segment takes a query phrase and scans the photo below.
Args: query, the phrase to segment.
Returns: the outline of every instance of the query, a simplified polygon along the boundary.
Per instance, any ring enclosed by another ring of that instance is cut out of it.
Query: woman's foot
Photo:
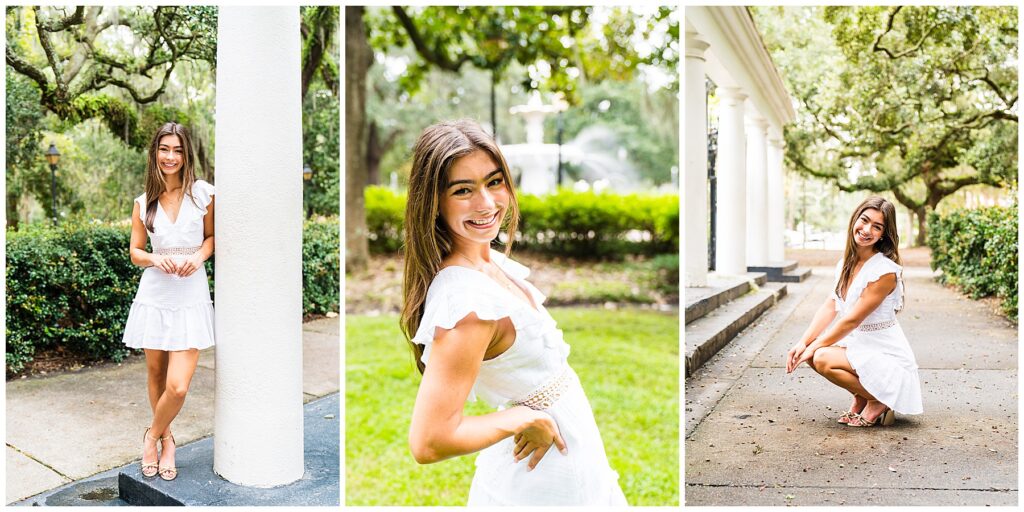
[[[144,440],[143,455],[141,461],[141,471],[144,477],[155,477],[158,473],[159,461],[157,443],[158,439],[149,435],[150,427],[147,427],[144,433]]]
[[[175,479],[177,475],[177,469],[175,465],[175,456],[176,446],[172,435],[168,432],[166,435],[160,438],[162,445],[162,455],[160,459],[159,470],[159,474],[162,479],[169,481]]]
[[[893,411],[884,404],[876,400],[870,400],[865,406],[861,413],[853,416],[847,426],[858,427],[869,427],[879,423],[883,426],[890,426],[894,421],[895,416]]]
[[[861,413],[867,404],[868,400],[857,395],[853,395],[853,401],[849,410],[838,419],[838,423],[847,424],[851,420],[853,416]]]

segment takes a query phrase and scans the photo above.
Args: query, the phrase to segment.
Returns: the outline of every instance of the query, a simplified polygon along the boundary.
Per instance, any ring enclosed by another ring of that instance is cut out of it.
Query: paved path
[[[140,455],[142,431],[150,419],[150,409],[146,395],[146,374],[144,357],[134,356],[124,362],[42,377],[22,379],[8,382],[6,388],[6,503],[10,503],[136,460]],[[339,318],[312,321],[303,325],[303,390],[307,401],[339,391]],[[213,434],[214,370],[214,349],[203,351],[184,407],[173,425],[176,440],[180,445]]]
[[[789,376],[785,373],[784,355],[801,334],[830,290],[833,268],[815,268],[812,279],[789,287],[789,296],[736,339],[686,382],[685,505],[1015,505],[1017,501],[1017,399],[1017,327],[990,311],[985,304],[965,298],[935,282],[928,267],[906,268],[907,306],[898,318],[915,352],[920,368],[925,414],[899,417],[892,428],[854,429],[834,422],[850,403],[849,394],[821,378],[805,365]]]

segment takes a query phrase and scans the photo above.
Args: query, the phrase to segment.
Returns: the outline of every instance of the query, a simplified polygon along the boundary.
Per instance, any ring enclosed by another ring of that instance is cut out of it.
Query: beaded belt
[[[512,403],[514,406],[523,405],[535,410],[544,410],[550,408],[562,395],[569,387],[572,381],[574,374],[570,368],[566,366],[562,373],[543,386],[532,392],[524,398]]]
[[[877,323],[867,324],[863,324],[858,327],[857,330],[866,331],[876,331],[886,329],[893,326],[897,324],[897,321],[894,317],[894,319],[887,321]]]
[[[197,246],[193,247],[175,247],[163,248],[155,250],[154,254],[160,255],[179,256],[186,256],[191,255],[197,252],[201,249],[201,246]]]

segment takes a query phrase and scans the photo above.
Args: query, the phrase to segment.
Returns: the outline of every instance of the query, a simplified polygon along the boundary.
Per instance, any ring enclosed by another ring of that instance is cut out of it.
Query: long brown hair
[[[853,232],[855,224],[865,210],[873,209],[882,213],[884,219],[882,236],[874,245],[874,250],[881,253],[886,257],[898,264],[902,264],[898,253],[899,239],[896,218],[896,210],[893,204],[884,198],[877,196],[871,196],[858,205],[850,219],[848,227],[847,239],[840,278],[837,282],[835,291],[838,296],[843,297],[853,273],[857,260],[856,245]]]
[[[146,207],[144,223],[148,231],[154,232],[154,220],[160,195],[167,190],[165,178],[159,167],[157,155],[161,138],[168,135],[174,135],[178,137],[183,149],[182,165],[181,169],[183,190],[195,204],[195,199],[192,195],[192,186],[195,181],[194,163],[195,159],[192,142],[187,129],[183,125],[173,122],[167,122],[158,129],[150,143],[147,158],[147,169],[144,183]]]
[[[509,193],[509,202],[501,225],[506,232],[505,255],[509,254],[518,227],[519,210],[508,165],[492,136],[488,134],[475,121],[465,119],[434,124],[423,130],[414,147],[413,162],[410,174],[405,219],[403,305],[400,324],[413,352],[418,370],[423,373],[425,366],[421,360],[424,346],[412,342],[422,320],[428,287],[453,248],[453,238],[440,214],[440,204],[448,182],[450,169],[455,161],[476,151],[483,151],[498,165]]]

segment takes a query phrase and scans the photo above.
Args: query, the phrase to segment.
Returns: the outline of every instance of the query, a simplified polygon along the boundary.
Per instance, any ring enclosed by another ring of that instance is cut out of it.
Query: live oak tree
[[[916,245],[925,243],[925,217],[941,200],[967,185],[982,184],[1003,187],[1017,183],[1017,12],[1015,7],[891,7],[770,8],[757,10],[767,45],[781,70],[788,87],[801,106],[797,122],[786,130],[786,159],[799,172],[829,180],[843,191],[891,191],[896,199],[914,213],[919,227]]]

